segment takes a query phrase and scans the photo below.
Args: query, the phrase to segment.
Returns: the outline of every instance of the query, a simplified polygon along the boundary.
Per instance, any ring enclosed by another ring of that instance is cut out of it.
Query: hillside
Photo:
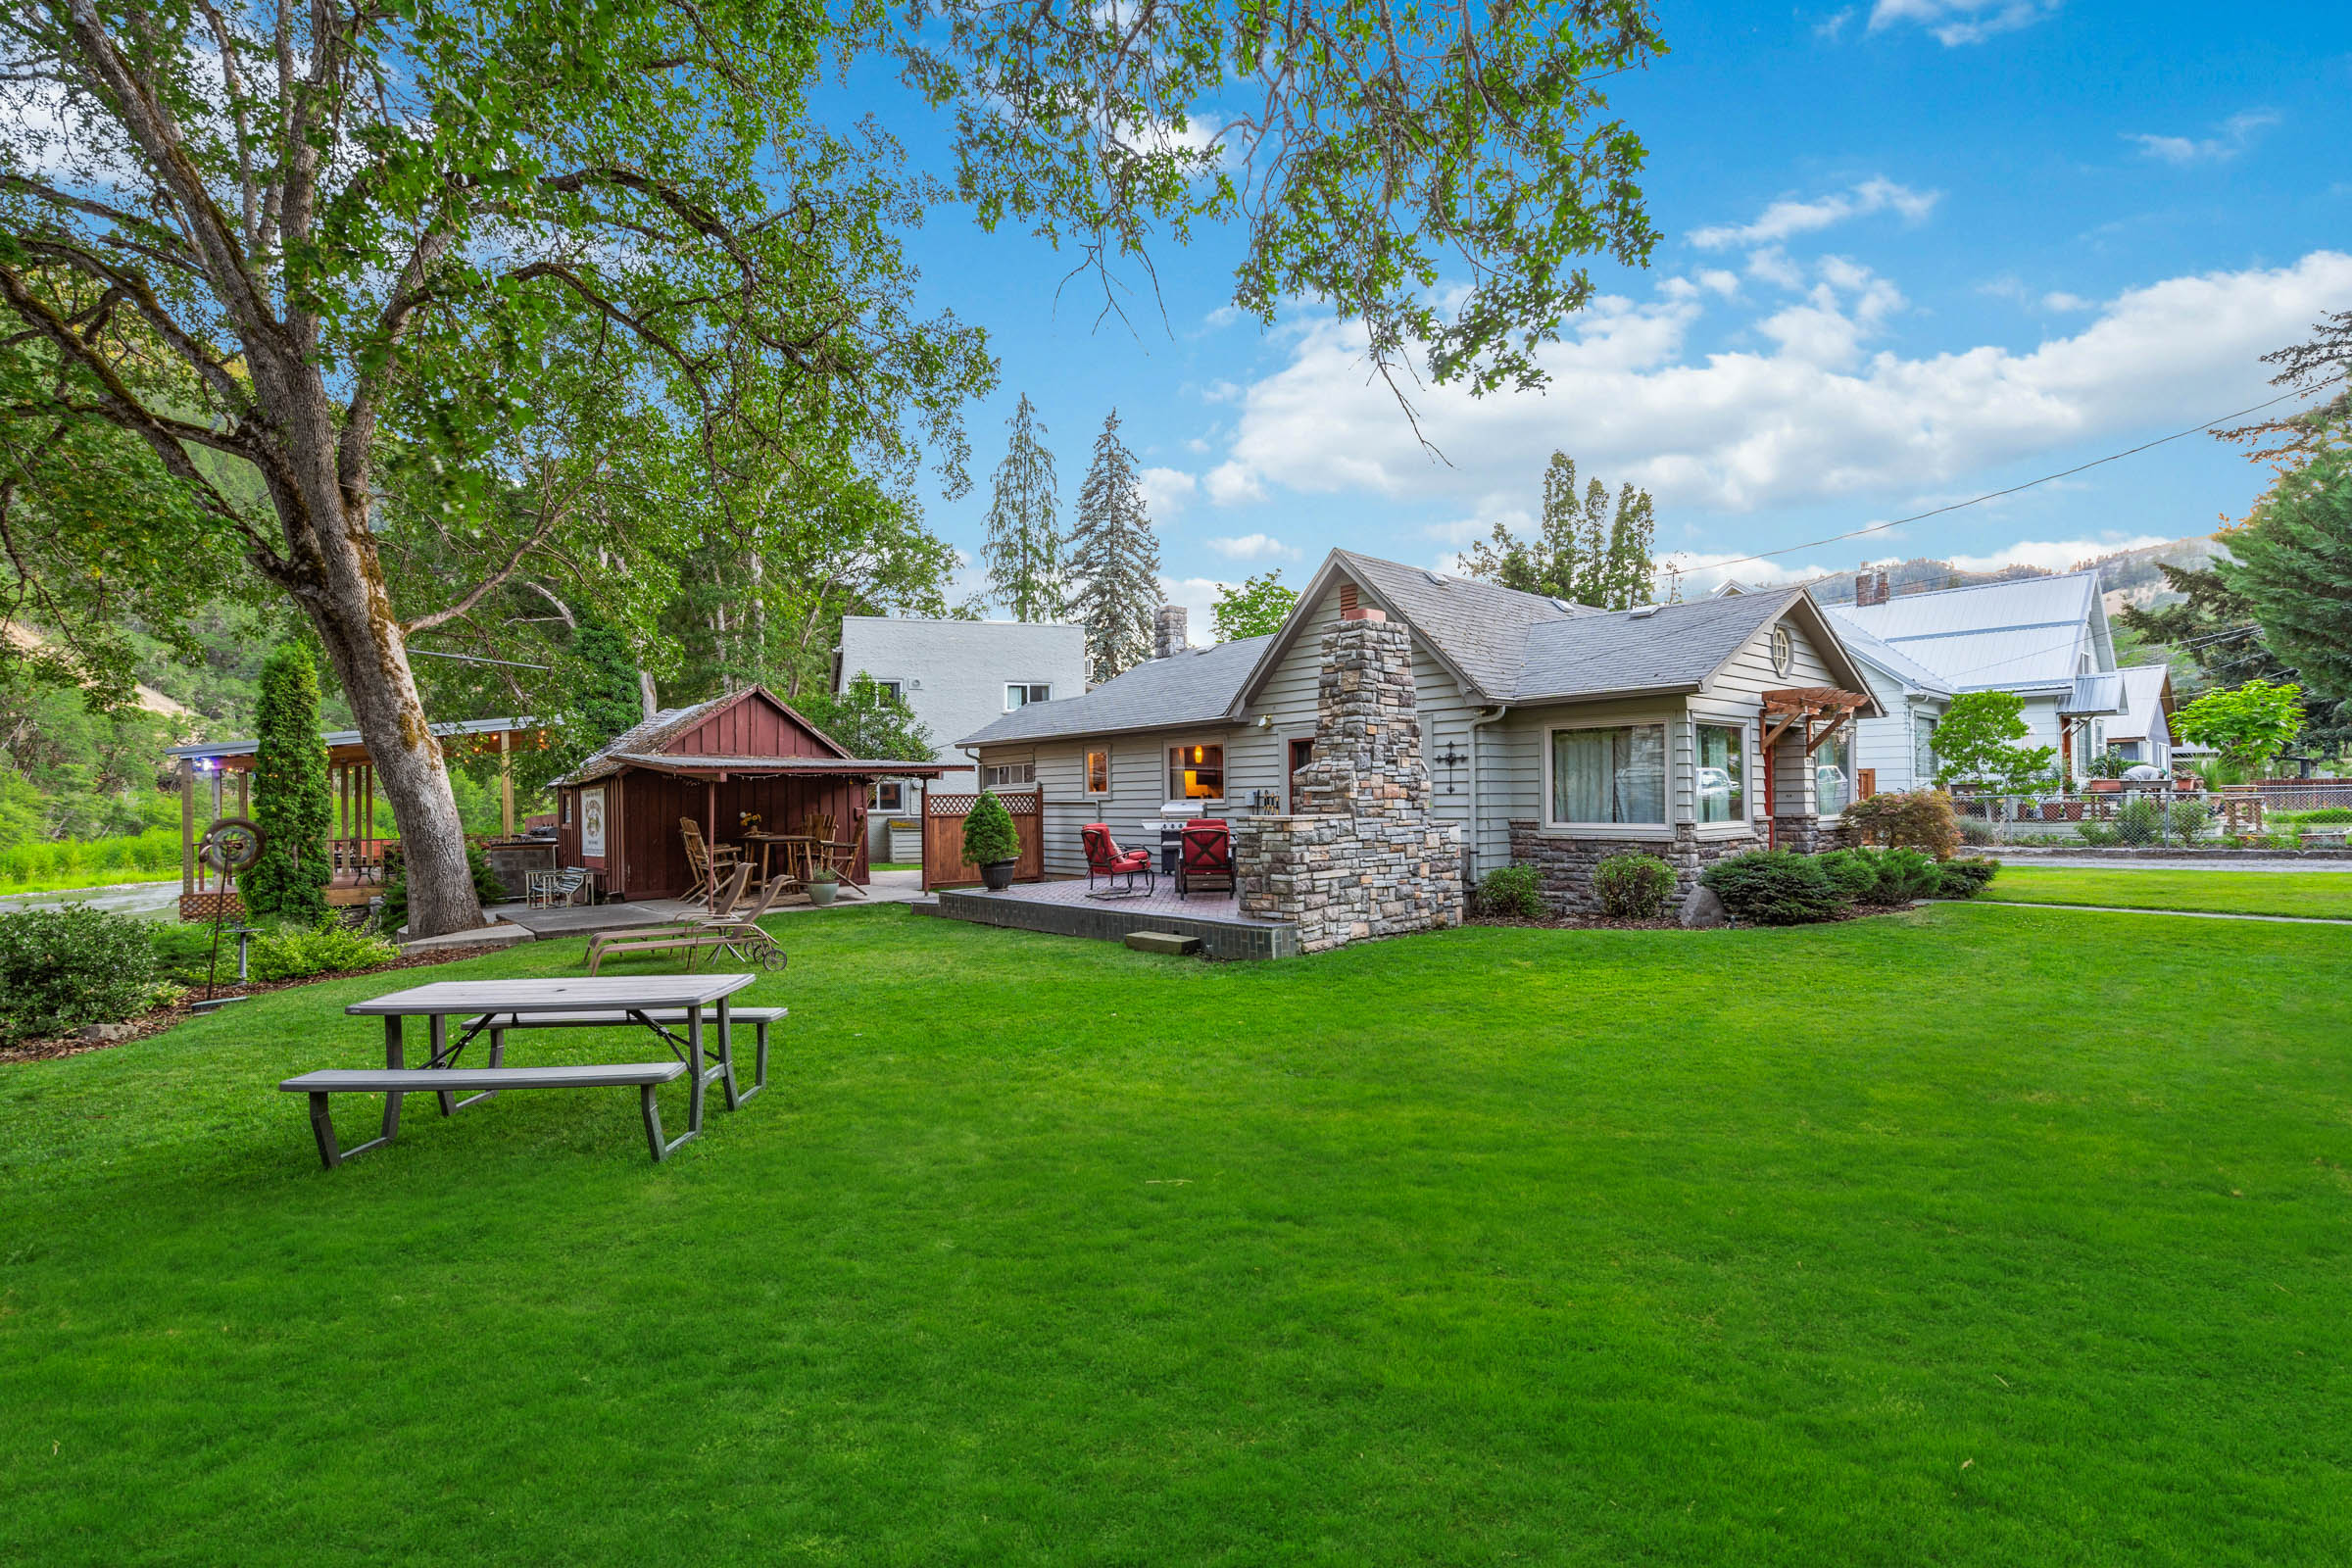
[[[2201,568],[2222,552],[2213,535],[2179,539],[2135,550],[2124,551],[2076,563],[2069,571],[2098,570],[2110,612],[2124,604],[2147,606],[2171,599],[2158,564],[2163,564]],[[1942,559],[1911,558],[1898,563],[1869,563],[1870,569],[1886,571],[1893,595],[2058,574],[2031,565],[2017,565],[1990,572],[1969,572]],[[1854,571],[1818,578],[1806,584],[1824,604],[1849,603],[1854,597]]]

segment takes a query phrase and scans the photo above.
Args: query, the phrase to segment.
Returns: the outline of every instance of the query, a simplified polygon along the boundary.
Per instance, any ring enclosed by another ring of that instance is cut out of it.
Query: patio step
[[[1200,937],[1170,932],[1151,931],[1132,931],[1124,936],[1125,945],[1136,951],[1175,956],[1192,956],[1200,952],[1201,944]]]

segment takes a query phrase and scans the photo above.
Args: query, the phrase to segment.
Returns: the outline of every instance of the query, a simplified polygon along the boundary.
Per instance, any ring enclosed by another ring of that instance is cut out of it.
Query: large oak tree
[[[808,96],[827,69],[881,64],[956,120],[958,192],[985,225],[1025,224],[1106,270],[1214,230],[1236,238],[1235,302],[1265,319],[1290,299],[1321,299],[1364,323],[1372,365],[1392,377],[1415,362],[1483,389],[1540,383],[1536,352],[1592,293],[1581,257],[1642,261],[1653,241],[1636,183],[1642,152],[1594,86],[1660,47],[1641,0],[1423,7],[1386,0],[1012,6],[988,1],[529,0],[490,7],[438,0],[25,0],[0,16],[0,540],[23,611],[54,624],[86,678],[116,667],[108,617],[133,602],[151,621],[219,585],[261,587],[297,606],[324,646],[409,845],[412,928],[438,933],[478,919],[447,775],[411,669],[411,640],[456,628],[555,563],[622,592],[634,561],[612,518],[642,495],[698,493],[725,529],[750,527],[742,513],[891,484],[920,449],[960,462],[956,409],[993,373],[977,333],[916,310],[898,237],[946,195],[906,171],[879,130],[821,124]],[[387,570],[387,542],[406,539],[431,570]],[[670,481],[612,495],[633,465],[653,462]]]

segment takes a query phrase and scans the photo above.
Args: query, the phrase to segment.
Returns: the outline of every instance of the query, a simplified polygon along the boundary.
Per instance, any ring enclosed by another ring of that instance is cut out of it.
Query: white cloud
[[[2052,291],[2043,295],[2041,303],[2045,309],[2058,312],[2078,312],[2095,309],[2097,301],[2065,291]]]
[[[1876,0],[1867,28],[1874,32],[1905,22],[1921,25],[1946,47],[1957,47],[1980,42],[1997,34],[2029,26],[2057,12],[2060,0]]]
[[[1828,41],[1837,41],[1843,29],[1854,14],[1853,8],[1849,7],[1832,14],[1814,26],[1814,35]]]
[[[2097,437],[2210,416],[2261,393],[2267,378],[2259,359],[2352,292],[2352,255],[2320,250],[2285,268],[2181,276],[2121,293],[2075,332],[2023,351],[1992,344],[1916,357],[1863,347],[1903,306],[1894,285],[1847,263],[1824,264],[1804,298],[1751,324],[1770,347],[1697,355],[1688,341],[1703,308],[1697,300],[1600,298],[1542,359],[1552,379],[1548,394],[1472,398],[1459,387],[1425,386],[1415,405],[1424,429],[1449,462],[1439,463],[1418,447],[1386,386],[1365,374],[1359,327],[1324,317],[1301,327],[1286,364],[1244,394],[1226,459],[1203,480],[1211,498],[1264,496],[1270,487],[1421,500],[1483,516],[1492,505],[1525,506],[1551,450],[1567,449],[1592,472],[1646,486],[1663,507],[1734,512],[1861,494],[1910,495]]]
[[[1892,208],[1908,221],[1923,221],[1939,199],[1940,192],[1920,192],[1879,175],[1854,186],[1849,191],[1830,194],[1807,202],[1787,197],[1769,204],[1756,220],[1746,224],[1717,225],[1694,230],[1689,238],[1701,249],[1776,244],[1798,234],[1826,228],[1851,219]]]
[[[1141,469],[1139,481],[1148,514],[1155,521],[1168,519],[1182,512],[1198,491],[1198,481],[1191,473],[1175,468],[1153,466]]]
[[[1221,506],[1263,500],[1265,495],[1260,478],[1255,470],[1246,465],[1228,462],[1210,470],[1203,480],[1204,486],[1212,503]]]
[[[2260,131],[2279,122],[2279,116],[2271,111],[2249,111],[2232,117],[2220,127],[2220,134],[2207,138],[2127,133],[2127,139],[2136,142],[2144,155],[2180,167],[2230,162],[2248,149]]]
[[[1204,541],[1211,550],[1231,560],[1251,563],[1298,559],[1298,550],[1263,533],[1251,533],[1244,536],[1213,538]]]
[[[2064,571],[2084,561],[2120,552],[2147,548],[2169,542],[2165,535],[2125,536],[2112,533],[2104,538],[2055,541],[2019,541],[1986,556],[1954,555],[1946,559],[1958,569],[1971,572],[1996,571],[2014,565],[2029,565],[2051,571]]]

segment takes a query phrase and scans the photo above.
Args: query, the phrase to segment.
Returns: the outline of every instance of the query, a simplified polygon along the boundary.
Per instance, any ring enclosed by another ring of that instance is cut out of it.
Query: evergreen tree
[[[1613,513],[1605,484],[1592,478],[1579,499],[1577,466],[1565,453],[1554,451],[1545,471],[1540,532],[1533,542],[1519,540],[1504,524],[1496,523],[1489,540],[1473,544],[1466,563],[1471,575],[1518,590],[1606,609],[1626,609],[1654,600],[1655,569],[1651,555],[1654,537],[1654,514],[1650,496],[1628,483],[1621,488]]]
[[[274,649],[264,665],[258,714],[258,740],[253,778],[253,814],[266,839],[261,858],[239,880],[247,911],[255,917],[307,926],[318,924],[328,913],[324,892],[332,871],[326,840],[332,814],[327,754],[319,730],[319,688],[316,666],[307,646],[289,642]]]
[[[1100,685],[1152,657],[1154,613],[1158,601],[1159,554],[1142,498],[1135,458],[1118,437],[1119,417],[1113,409],[1098,438],[1079,500],[1077,522],[1071,537],[1070,566],[1078,582],[1071,608],[1085,627],[1090,682]]]
[[[1063,540],[1058,527],[1058,499],[1054,458],[1040,439],[1046,432],[1025,393],[1008,422],[1011,430],[1007,453],[994,474],[992,503],[986,520],[985,557],[993,595],[1020,621],[1049,622],[1063,613]]]
[[[2294,667],[2306,688],[2336,701],[2352,697],[2352,450],[2332,445],[2283,473],[2244,526],[2226,536],[2234,561],[2219,565],[2220,579],[2247,606],[2278,659]]]

